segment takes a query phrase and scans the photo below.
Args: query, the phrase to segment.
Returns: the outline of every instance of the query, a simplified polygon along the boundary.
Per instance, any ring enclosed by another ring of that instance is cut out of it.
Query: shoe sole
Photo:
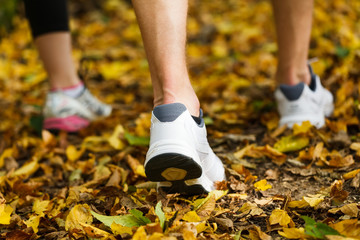
[[[75,116],[71,116],[63,118],[48,118],[44,120],[43,128],[49,130],[61,130],[69,132],[75,132],[86,127],[91,123],[87,120],[78,116],[73,115]]]
[[[203,171],[201,166],[195,161],[190,157],[182,154],[176,153],[164,153],[156,156],[150,159],[145,166],[145,172],[147,177],[150,181],[159,182],[158,190],[160,189],[167,193],[179,193],[183,195],[197,195],[207,193],[212,190],[211,189],[212,182],[204,176],[202,176]]]
[[[189,185],[185,182],[187,181],[174,181],[170,183],[172,185],[170,186],[166,186],[168,182],[164,183],[165,182],[159,183],[158,189],[160,189],[165,192],[171,194],[175,193],[179,193],[182,195],[190,196],[195,195],[205,194],[209,192],[200,184],[197,184]]]
[[[198,178],[202,175],[202,170],[201,166],[197,163],[190,157],[177,153],[164,153],[159,155],[155,156],[149,160],[145,166],[145,173],[149,180],[157,182],[168,181],[178,181],[183,180],[181,181]]]

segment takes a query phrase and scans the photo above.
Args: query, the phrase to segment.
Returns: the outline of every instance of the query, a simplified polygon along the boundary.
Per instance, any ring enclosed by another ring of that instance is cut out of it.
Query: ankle
[[[165,91],[163,97],[161,98],[155,98],[154,101],[154,107],[164,104],[179,103],[180,103],[184,104],[190,113],[192,115],[197,117],[201,113],[199,112],[200,108],[200,103],[193,89],[191,87],[191,90],[184,91],[183,93],[181,92],[176,92],[176,93],[169,91]]]
[[[311,75],[309,70],[307,66],[304,68],[300,69],[296,69],[292,68],[282,69],[278,68],[276,75],[276,80],[278,84],[295,85],[302,82],[308,85],[310,84],[311,80]]]
[[[65,89],[70,88],[83,84],[83,83],[77,75],[72,75],[60,74],[62,75],[57,75],[49,76],[50,89],[54,90],[59,89]]]

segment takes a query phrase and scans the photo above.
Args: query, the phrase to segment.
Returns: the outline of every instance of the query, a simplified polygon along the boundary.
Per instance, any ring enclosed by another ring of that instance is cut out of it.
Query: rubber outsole
[[[183,181],[173,181],[171,186],[161,186],[158,188],[165,192],[170,194],[173,193],[179,193],[182,195],[189,195],[187,196],[194,195],[198,195],[208,193],[208,191],[202,186],[200,184],[188,185]]]
[[[70,116],[63,118],[47,118],[45,119],[43,124],[43,128],[49,130],[63,130],[69,132],[75,132],[86,127],[90,124],[90,121],[86,119],[80,117],[76,115],[72,115],[74,116]]]
[[[190,157],[181,154],[175,153],[165,153],[156,156],[150,159],[145,166],[145,172],[148,179],[155,182],[170,181],[176,185],[171,188],[183,188],[179,185],[181,181],[185,186],[184,180],[199,178],[202,174],[202,170],[201,166],[197,163]]]

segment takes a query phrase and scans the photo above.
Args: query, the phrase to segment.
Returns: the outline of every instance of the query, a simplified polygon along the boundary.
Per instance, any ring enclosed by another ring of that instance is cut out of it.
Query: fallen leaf
[[[25,225],[26,223],[27,227],[31,227],[33,229],[34,233],[37,233],[38,231],[38,227],[40,222],[41,216],[37,215],[31,215],[29,219],[25,221]]]
[[[197,211],[190,211],[186,213],[182,219],[185,221],[190,222],[200,222],[201,220],[201,219],[197,213],[195,212]]]
[[[305,134],[309,132],[309,130],[311,130],[313,126],[312,125],[310,122],[311,121],[305,121],[300,125],[299,125],[295,123],[293,126],[293,135]]]
[[[354,178],[360,171],[360,169],[355,169],[357,170],[354,170],[344,174],[343,176],[344,180],[346,180]]]
[[[332,224],[330,224],[330,226],[341,234],[347,237],[359,238],[360,234],[360,221],[357,219],[347,219],[349,220],[345,220]]]
[[[122,135],[124,135],[125,131],[122,125],[117,125],[114,130],[111,136],[107,139],[110,145],[117,150],[120,150],[124,148],[125,146],[125,144],[121,141],[119,137]]]
[[[91,224],[93,220],[93,218],[90,212],[90,207],[86,204],[78,204],[73,207],[68,214],[66,218],[65,224],[65,228],[68,232],[68,230],[78,229],[82,229],[82,225],[80,224]]]
[[[264,179],[259,181],[255,183],[254,184],[254,188],[255,186],[256,190],[260,191],[264,191],[268,189],[271,189],[272,187],[273,186],[269,184],[266,179]]]
[[[285,227],[289,226],[288,225],[291,221],[291,219],[287,212],[284,210],[278,209],[274,209],[276,210],[273,210],[270,216],[269,221],[271,225],[278,224],[281,226]]]
[[[324,196],[320,194],[316,195],[311,195],[308,197],[303,197],[303,200],[307,202],[310,206],[315,208],[316,207],[322,202],[324,201]]]
[[[11,217],[10,217],[13,211],[13,208],[10,206],[6,204],[2,203],[1,205],[0,203],[0,224],[2,224],[6,225],[10,224],[10,221]]]
[[[286,136],[281,138],[278,142],[275,143],[274,148],[279,151],[282,152],[289,152],[296,151],[302,149],[308,145],[309,143],[309,138],[305,137],[298,136],[294,136],[290,135],[291,136]]]
[[[306,216],[302,216],[301,218],[304,219],[305,223],[305,232],[306,234],[316,238],[325,239],[325,236],[328,235],[340,235],[339,232],[327,225],[323,223],[319,222],[317,222],[311,218]]]
[[[305,233],[305,229],[303,228],[285,228],[285,226],[282,230],[284,231],[278,231],[279,235],[280,235],[288,239],[304,239],[308,236]]]
[[[85,151],[85,148],[80,148],[78,151],[77,148],[73,145],[69,145],[66,149],[66,155],[68,160],[72,162],[76,161],[77,160],[82,156]]]

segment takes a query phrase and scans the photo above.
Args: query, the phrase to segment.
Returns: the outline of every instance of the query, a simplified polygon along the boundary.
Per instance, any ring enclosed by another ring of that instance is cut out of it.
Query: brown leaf
[[[6,233],[6,239],[9,240],[26,240],[31,239],[31,238],[33,234],[30,234],[25,232],[21,230],[16,230]]]
[[[343,182],[339,180],[336,180],[332,185],[331,187],[330,196],[334,204],[336,205],[340,204],[346,200],[349,194],[348,192],[342,189],[343,187]]]

